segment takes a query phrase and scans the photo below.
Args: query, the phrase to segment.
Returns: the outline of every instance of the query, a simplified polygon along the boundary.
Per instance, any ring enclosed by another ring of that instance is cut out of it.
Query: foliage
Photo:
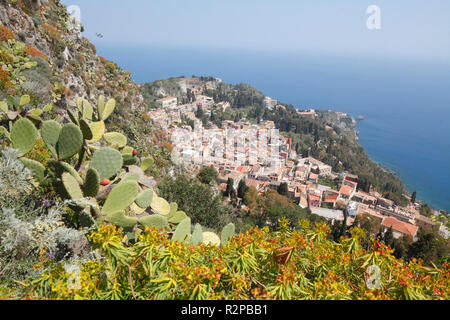
[[[159,194],[168,201],[177,203],[180,210],[184,211],[192,220],[193,224],[199,223],[203,226],[217,230],[224,226],[220,218],[223,215],[227,215],[227,209],[223,206],[222,201],[220,196],[215,196],[211,187],[200,183],[192,179],[190,180],[183,176],[180,176],[175,179],[167,178],[162,181],[158,186]]]
[[[206,184],[210,184],[213,182],[217,181],[218,175],[218,174],[217,170],[213,167],[203,166],[200,170],[198,177],[201,182]]]
[[[255,300],[276,299],[291,300],[354,299],[395,300],[439,299],[444,300],[449,298],[448,287],[450,272],[448,263],[440,269],[424,267],[419,259],[406,262],[393,258],[391,249],[375,241],[370,252],[363,250],[358,244],[358,232],[354,232],[352,237],[339,244],[326,240],[329,227],[320,224],[311,231],[304,222],[302,231],[288,232],[284,227],[286,222],[280,221],[282,227],[275,233],[269,233],[267,229],[255,229],[230,239],[225,247],[200,245],[196,246],[170,241],[167,233],[148,227],[133,246],[124,244],[121,231],[110,225],[104,225],[90,236],[90,240],[105,258],[104,262],[96,260],[77,265],[78,286],[68,286],[73,275],[64,264],[57,265],[42,274],[40,278],[25,285],[25,299],[74,299],[143,300],[147,299],[164,300],[207,300]],[[374,264],[380,268],[381,287],[370,290],[366,284],[370,282],[368,267]]]

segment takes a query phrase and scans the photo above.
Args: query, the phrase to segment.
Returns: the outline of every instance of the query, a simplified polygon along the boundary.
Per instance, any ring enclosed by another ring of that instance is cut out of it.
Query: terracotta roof
[[[310,173],[309,178],[312,180],[316,180],[318,177],[318,175],[314,173]]]
[[[340,190],[340,194],[343,194],[347,196],[351,196],[353,191],[353,188],[349,186],[345,185],[343,185]]]
[[[391,228],[392,226],[392,229],[403,234],[409,235],[413,238],[415,236],[418,230],[418,227],[411,224],[400,221],[392,217],[385,217],[383,220],[382,225],[387,228]]]

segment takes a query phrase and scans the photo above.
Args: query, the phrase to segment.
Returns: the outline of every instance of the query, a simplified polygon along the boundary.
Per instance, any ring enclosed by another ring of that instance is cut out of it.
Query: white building
[[[175,97],[166,97],[156,101],[156,103],[158,107],[167,108],[176,108],[177,106],[177,98]]]

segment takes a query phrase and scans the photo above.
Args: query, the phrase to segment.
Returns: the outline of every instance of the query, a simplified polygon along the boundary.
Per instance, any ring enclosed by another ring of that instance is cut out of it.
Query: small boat
[[[357,120],[364,120],[365,119],[364,116],[360,115],[357,117]]]

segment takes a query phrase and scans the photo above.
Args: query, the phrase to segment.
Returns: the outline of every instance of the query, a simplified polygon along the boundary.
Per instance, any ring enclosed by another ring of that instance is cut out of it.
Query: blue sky
[[[86,29],[85,36],[96,44],[169,46],[187,48],[221,48],[310,53],[326,53],[332,55],[370,55],[445,61],[450,61],[450,1],[445,0],[268,0],[91,0],[62,0],[65,5],[78,5],[81,9],[81,18]],[[382,30],[368,30],[366,26],[367,15],[366,10],[369,5],[377,5],[381,8]],[[103,39],[96,38],[96,32],[104,35]]]

